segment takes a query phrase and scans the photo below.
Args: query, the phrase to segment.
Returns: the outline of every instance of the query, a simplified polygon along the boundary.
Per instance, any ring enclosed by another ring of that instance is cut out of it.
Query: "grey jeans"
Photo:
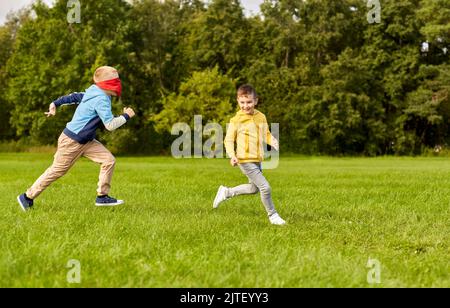
[[[271,194],[271,188],[268,182],[262,173],[261,164],[259,163],[245,163],[239,165],[242,172],[247,176],[249,180],[249,184],[245,184],[228,189],[228,196],[229,198],[240,195],[256,194],[256,193],[260,192],[262,202],[269,216],[271,216],[276,213],[277,213],[275,209]]]

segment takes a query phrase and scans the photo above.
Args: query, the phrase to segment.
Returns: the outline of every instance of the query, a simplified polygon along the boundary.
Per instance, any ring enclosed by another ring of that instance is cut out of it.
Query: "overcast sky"
[[[0,24],[4,24],[6,16],[11,10],[17,10],[35,1],[33,0],[0,0]],[[252,12],[255,13],[259,12],[259,6],[264,0],[241,0],[241,2],[245,8],[248,13]],[[52,0],[44,0],[45,3],[50,4],[54,1]],[[82,3],[82,0],[79,1]]]

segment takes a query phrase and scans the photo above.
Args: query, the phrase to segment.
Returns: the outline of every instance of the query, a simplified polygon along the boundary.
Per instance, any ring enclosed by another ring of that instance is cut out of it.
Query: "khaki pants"
[[[49,167],[27,191],[26,194],[29,198],[34,199],[38,197],[49,185],[61,177],[65,175],[68,171],[81,156],[83,156],[97,163],[101,164],[97,193],[100,195],[108,195],[110,190],[110,185],[115,165],[115,158],[99,141],[93,140],[86,144],[80,144],[62,133],[58,140],[58,148],[56,153],[54,156],[54,161],[51,167]]]

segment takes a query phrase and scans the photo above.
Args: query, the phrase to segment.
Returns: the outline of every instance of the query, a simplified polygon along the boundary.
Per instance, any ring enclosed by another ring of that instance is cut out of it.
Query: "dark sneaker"
[[[105,195],[107,196],[98,196],[96,199],[96,203],[95,205],[100,207],[103,206],[107,207],[116,206],[124,203],[124,201],[122,200],[118,200],[109,196]]]
[[[27,199],[25,192],[17,197],[17,200],[19,204],[23,211],[25,211],[25,212],[31,209],[33,205],[33,200],[28,198]]]

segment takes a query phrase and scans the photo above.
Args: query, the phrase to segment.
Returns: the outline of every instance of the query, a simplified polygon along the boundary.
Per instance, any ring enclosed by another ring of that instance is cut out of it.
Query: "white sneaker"
[[[271,223],[271,224],[276,225],[284,225],[287,223],[278,215],[280,214],[276,213],[269,217],[269,219]]]
[[[213,203],[213,208],[216,209],[219,207],[219,204],[227,199],[226,193],[228,189],[227,187],[221,186],[220,186],[217,193]]]

